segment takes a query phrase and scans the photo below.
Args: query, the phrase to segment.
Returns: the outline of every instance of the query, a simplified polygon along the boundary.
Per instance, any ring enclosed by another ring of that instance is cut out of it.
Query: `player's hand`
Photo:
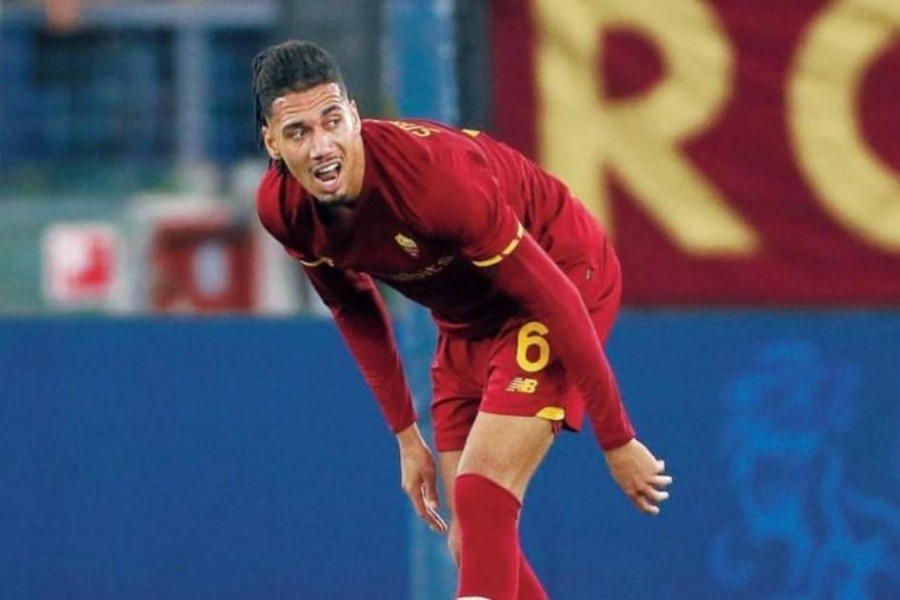
[[[660,511],[660,503],[669,498],[669,493],[664,489],[674,481],[671,476],[665,474],[665,462],[657,459],[638,439],[633,439],[621,447],[605,452],[606,461],[612,476],[623,491],[640,510],[648,514],[657,515]]]
[[[439,513],[439,499],[436,486],[436,470],[433,455],[419,433],[417,426],[414,424],[397,435],[400,451],[401,473],[401,487],[409,497],[416,512],[431,529],[439,533],[447,532],[448,526]]]

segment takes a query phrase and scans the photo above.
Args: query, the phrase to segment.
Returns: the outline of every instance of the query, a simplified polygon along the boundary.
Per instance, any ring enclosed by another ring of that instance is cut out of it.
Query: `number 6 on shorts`
[[[518,334],[516,357],[518,366],[526,372],[533,373],[541,370],[546,367],[550,359],[550,345],[545,337],[549,331],[547,327],[538,321],[531,321],[521,327]],[[528,354],[535,355],[534,351],[529,352],[532,348],[536,348],[537,357],[533,359]]]

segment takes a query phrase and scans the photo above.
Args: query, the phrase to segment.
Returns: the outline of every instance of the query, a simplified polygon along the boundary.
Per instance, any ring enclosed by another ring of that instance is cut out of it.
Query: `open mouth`
[[[314,169],[313,174],[316,179],[325,184],[332,184],[337,181],[342,170],[342,166],[340,161],[332,161]]]

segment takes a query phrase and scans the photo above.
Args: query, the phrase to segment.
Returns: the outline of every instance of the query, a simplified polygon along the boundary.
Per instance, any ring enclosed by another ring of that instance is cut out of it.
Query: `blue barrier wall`
[[[2,322],[0,331],[0,598],[146,599],[405,598],[407,591],[407,514],[399,486],[394,443],[329,322],[226,320],[170,321],[48,320]]]
[[[207,598],[400,599],[409,597],[408,508],[399,488],[394,444],[330,323],[247,319],[113,321],[89,320],[0,321],[0,598]],[[900,598],[900,315],[869,313],[628,313],[615,329],[609,350],[640,434],[667,461],[676,477],[672,499],[659,519],[638,515],[612,485],[591,435],[564,435],[535,479],[523,513],[523,544],[553,598]]]
[[[787,313],[775,315],[736,312],[728,314],[624,314],[612,336],[610,353],[640,435],[667,462],[676,479],[672,498],[659,518],[649,518],[634,511],[605,475],[603,463],[588,436],[569,436],[558,443],[535,481],[523,515],[524,544],[554,598],[708,598],[875,599],[900,598],[900,342],[900,316],[883,314]]]

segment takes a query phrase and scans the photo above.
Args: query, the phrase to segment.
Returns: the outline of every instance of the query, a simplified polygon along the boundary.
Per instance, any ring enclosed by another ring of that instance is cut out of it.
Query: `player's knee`
[[[518,499],[510,492],[499,484],[481,475],[473,473],[465,473],[457,476],[454,485],[455,514],[460,530],[460,535],[465,536],[467,531],[476,530],[491,530],[510,520],[516,521],[520,506]]]
[[[460,490],[459,479],[457,479],[454,485],[453,493],[454,499],[456,522],[457,526],[460,526],[460,523],[472,508],[472,502],[469,497],[470,496],[464,488]]]
[[[480,480],[485,478],[479,475],[469,474],[457,475],[454,485],[454,500],[457,526],[460,530],[460,534],[472,524],[478,521],[481,517],[479,503],[479,488]]]

